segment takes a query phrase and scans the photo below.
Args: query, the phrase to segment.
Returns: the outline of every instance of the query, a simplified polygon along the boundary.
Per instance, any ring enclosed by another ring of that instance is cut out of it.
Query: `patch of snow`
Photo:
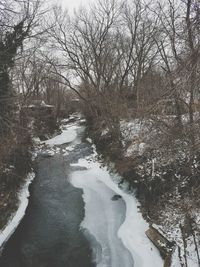
[[[108,134],[109,130],[110,129],[106,128],[102,131],[101,136],[104,136]]]
[[[139,144],[139,154],[140,156],[143,155],[144,152],[146,148],[146,143],[143,142]]]
[[[139,149],[139,144],[138,143],[134,143],[132,144],[131,144],[125,152],[125,156],[127,157],[131,157],[134,153],[138,153]]]
[[[154,179],[155,175],[155,165],[156,159],[154,157],[152,160],[152,176]]]
[[[180,267],[183,265],[181,265],[178,253],[178,247],[176,247],[176,248],[172,255],[171,263],[170,267]],[[195,266],[190,266],[193,267]]]
[[[198,259],[197,258],[197,254],[196,252],[194,243],[191,237],[187,239],[187,249],[186,247],[187,255],[187,261],[188,267],[199,267]],[[199,251],[199,248],[198,249]]]
[[[69,152],[73,151],[75,147],[73,146],[68,146],[67,148],[66,146],[66,151],[70,151]]]
[[[49,157],[48,156],[50,157],[55,155],[56,151],[57,150],[51,149],[42,149],[42,150],[37,152],[37,155],[42,155],[40,156],[47,157],[45,156]]]
[[[65,151],[63,155],[64,156],[68,156],[69,154],[69,152]]]
[[[62,124],[66,124],[71,120],[69,118],[65,119],[67,118],[63,119],[59,122]]]
[[[154,133],[150,131],[151,125],[151,121],[149,120],[142,121],[138,119],[134,119],[130,121],[122,120],[120,123],[120,127],[122,135],[122,142],[124,146],[125,149],[124,154],[126,157],[130,157],[134,155],[143,155],[147,147],[147,141],[149,137]],[[128,146],[126,145],[129,144]]]
[[[143,128],[143,124],[141,120],[137,119],[133,119],[135,120],[127,121],[124,120],[120,122],[120,127],[122,134],[123,138],[126,140],[131,140],[139,137],[141,132]]]
[[[33,108],[37,106],[30,104],[32,105],[28,105],[28,108]]]
[[[85,159],[80,159],[77,164],[70,164],[73,166],[85,167],[89,170],[74,172],[71,178],[71,181],[74,186],[82,188],[84,193],[85,207],[85,217],[81,226],[89,231],[97,240],[101,244],[103,256],[102,261],[97,265],[98,267],[105,266],[121,266],[116,263],[118,265],[103,265],[106,252],[104,255],[105,241],[101,239],[101,234],[108,230],[104,224],[101,224],[101,209],[107,207],[107,206],[103,197],[101,198],[102,204],[102,208],[97,212],[95,204],[96,198],[103,194],[101,191],[102,186],[106,187],[113,191],[115,194],[120,195],[125,202],[126,206],[126,218],[122,225],[120,226],[117,234],[121,241],[131,254],[134,261],[134,266],[137,267],[159,267],[163,266],[163,261],[158,251],[146,236],[145,232],[148,228],[148,223],[143,218],[138,209],[139,204],[134,195],[128,194],[121,190],[113,180],[115,179],[106,168],[101,166],[99,162],[92,162]],[[110,214],[110,220],[115,221],[120,214]],[[131,266],[125,264],[123,266]],[[95,194],[90,193],[95,191]]]
[[[30,173],[27,178],[26,182],[22,187],[18,195],[19,195],[19,206],[16,212],[12,217],[8,223],[3,230],[0,231],[0,246],[1,250],[2,248],[5,243],[10,237],[14,232],[19,224],[23,218],[25,214],[26,209],[28,205],[28,198],[30,195],[29,190],[29,186],[34,178],[35,176],[35,174],[34,173]]]
[[[91,138],[86,138],[86,141],[90,142],[88,143],[93,143]]]
[[[146,143],[136,140],[132,143],[132,144],[128,146],[127,150],[125,152],[125,156],[130,157],[135,154],[138,155],[142,156],[146,148]]]
[[[170,241],[175,241],[177,245],[176,249],[175,250],[172,255],[172,262],[171,267],[181,267],[183,264],[185,267],[184,250],[186,249],[187,261],[187,266],[190,267],[199,267],[197,256],[197,255],[194,244],[193,237],[189,236],[191,237],[186,238],[187,247],[184,249],[184,245],[182,235],[180,228],[180,224],[184,226],[184,215],[181,210],[176,209],[174,213],[174,205],[171,206],[173,207],[169,207],[162,210],[165,215],[164,220],[164,225],[157,225],[153,224],[153,227],[157,229],[162,232],[165,237]],[[178,245],[180,249],[180,258],[179,257],[178,249]],[[174,199],[173,202],[175,202],[179,201],[178,199]],[[194,213],[197,214],[197,212],[193,211],[192,214]],[[183,200],[181,197],[180,201],[183,202]],[[173,222],[175,223],[172,223],[172,217],[173,218]],[[181,264],[180,259],[181,258],[182,263]],[[198,221],[196,220],[196,221],[198,225]]]
[[[51,107],[51,108],[55,106],[51,105],[46,104],[43,100],[40,105],[42,107]]]
[[[32,139],[35,144],[41,144],[41,141],[39,137],[33,137]]]

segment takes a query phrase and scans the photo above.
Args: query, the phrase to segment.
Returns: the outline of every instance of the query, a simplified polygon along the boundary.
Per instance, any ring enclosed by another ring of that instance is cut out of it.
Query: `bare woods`
[[[160,2],[134,1],[105,1],[96,1],[87,9],[82,8],[71,15],[58,7],[54,7],[52,20],[47,25],[53,25],[48,31],[52,49],[58,53],[57,57],[52,54],[49,60],[53,74],[58,76],[60,81],[77,94],[85,114],[92,126],[98,143],[103,141],[111,153],[121,161],[127,148],[134,142],[143,142],[148,145],[143,156],[137,155],[126,160],[126,164],[134,162],[134,168],[142,162],[146,164],[142,170],[136,173],[145,177],[139,181],[151,197],[155,199],[176,185],[178,179],[174,174],[178,170],[177,176],[182,175],[195,187],[195,192],[199,187],[198,179],[194,178],[199,171],[194,162],[199,161],[199,98],[200,36],[199,17],[200,7],[198,1],[176,1],[168,0]],[[139,137],[126,140],[123,137],[122,121],[140,120],[144,127],[143,133]],[[163,178],[154,172],[150,180],[149,175],[149,167],[152,171],[152,162],[158,162],[158,174],[163,167],[168,174]]]
[[[59,77],[60,81],[76,94],[82,109],[92,130],[92,134],[98,146],[104,154],[115,161],[115,166],[123,178],[122,183],[127,180],[130,188],[137,188],[137,192],[143,207],[143,212],[150,221],[155,221],[168,230],[172,227],[185,234],[178,239],[183,241],[185,247],[192,243],[189,237],[191,232],[195,233],[194,237],[195,243],[199,232],[197,213],[200,202],[199,196],[200,190],[199,176],[200,172],[199,122],[200,100],[199,90],[200,77],[200,2],[195,0],[129,1],[102,0],[93,2],[87,9],[82,8],[71,15],[58,7],[54,7],[52,20],[47,25],[54,25],[48,31],[51,41],[51,48],[58,53],[57,58],[53,53],[49,59],[53,74]],[[182,266],[188,266],[187,249],[183,250],[184,258],[179,257],[182,262]],[[199,262],[198,249],[194,257]]]
[[[7,185],[16,181],[16,177],[10,178],[8,173],[20,166],[19,155],[25,156],[31,143],[31,135],[45,136],[46,127],[51,130],[59,119],[78,109],[85,115],[97,145],[115,161],[117,169],[129,183],[130,187],[136,187],[141,200],[144,204],[146,214],[154,219],[159,217],[152,211],[156,202],[158,210],[173,202],[189,216],[191,209],[199,207],[200,185],[199,181],[200,167],[200,122],[200,4],[198,0],[174,0],[154,1],[132,0],[128,1],[114,0],[96,0],[85,8],[81,7],[74,12],[69,12],[42,0],[0,0],[0,134],[1,138],[0,157],[1,182],[7,189]]]
[[[182,135],[187,134],[190,150],[190,156],[194,157],[194,153],[197,148],[196,144],[196,119],[194,115],[199,108],[199,5],[198,1],[175,1],[167,0],[162,2],[124,1],[97,1],[87,9],[81,9],[72,16],[55,7],[54,12],[53,27],[48,31],[53,41],[52,45],[54,49],[60,53],[62,59],[52,60],[55,74],[59,76],[63,82],[76,93],[82,102],[85,113],[96,126],[102,128],[102,123],[108,129],[113,139],[121,141],[119,121],[123,118],[153,118],[159,125],[159,119],[164,126],[164,130],[169,135]],[[160,115],[174,115],[174,120],[168,125]],[[185,124],[183,114],[188,114],[188,120]]]
[[[20,110],[22,103],[21,93],[23,85],[22,83],[18,89],[17,82],[21,79],[18,70],[19,62],[25,61],[30,42],[32,37],[38,33],[38,24],[42,17],[41,1],[2,0],[0,3],[0,141],[0,215],[0,230],[6,224],[12,212],[14,212],[17,207],[17,192],[22,181],[31,167],[31,156],[29,152],[31,145],[31,137],[28,131],[28,124],[22,122]]]

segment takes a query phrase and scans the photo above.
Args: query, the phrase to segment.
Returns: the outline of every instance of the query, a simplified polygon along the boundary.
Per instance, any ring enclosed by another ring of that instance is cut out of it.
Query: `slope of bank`
[[[122,146],[116,150],[116,144],[111,141],[108,129],[99,128],[100,135],[96,136],[97,130],[89,127],[89,134],[92,138],[97,146],[98,150],[103,156],[104,160],[109,164],[111,161],[110,168],[117,171],[121,176],[119,183],[122,186],[126,186],[130,192],[134,191],[141,204],[140,208],[145,219],[153,226],[147,234],[152,241],[159,249],[165,261],[166,266],[170,266],[177,267],[181,266],[198,267],[200,263],[199,255],[200,229],[200,217],[198,188],[199,166],[199,156],[195,157],[192,177],[188,177],[187,164],[187,147],[185,143],[180,140],[166,144],[166,138],[161,131],[156,128],[154,121],[146,120],[133,119],[131,120],[121,120],[120,125]],[[159,240],[165,240],[162,245]],[[166,119],[170,121],[171,117]]]
[[[73,187],[69,181],[68,176],[71,172],[70,163],[84,153],[84,147],[80,143],[81,127],[70,124],[60,127],[65,131],[75,129],[78,134],[75,140],[68,142],[69,140],[65,133],[66,138],[59,141],[59,145],[55,145],[51,146],[40,143],[36,151],[38,156],[35,161],[35,168],[36,176],[31,186],[30,190],[31,194],[25,216],[17,229],[5,246],[0,262],[0,266],[5,267],[27,267],[44,266],[53,267],[57,266],[80,267],[95,267],[90,258],[91,251],[87,240],[83,233],[79,230],[79,226],[84,216],[84,203],[82,197],[82,190]],[[57,144],[58,137],[54,139]]]
[[[27,122],[24,127],[20,127],[10,136],[9,134],[2,137],[2,141],[0,145],[0,250],[2,250],[6,242],[10,237],[13,233],[21,221],[25,214],[26,209],[28,205],[29,191],[29,187],[34,177],[33,166],[33,162],[37,154],[37,148],[40,143],[39,138],[35,138],[37,134],[34,130],[32,118],[28,118],[30,124],[29,126]],[[45,128],[45,132],[48,136],[50,133],[49,129]],[[55,128],[53,131],[58,130]],[[36,143],[35,139],[38,139]]]
[[[35,174],[33,173],[29,173],[26,179],[24,184],[21,187],[17,195],[18,195],[17,199],[18,205],[17,203],[18,207],[17,210],[12,214],[11,215],[8,222],[4,228],[0,231],[0,251],[2,251],[3,247],[6,242],[14,232],[19,224],[23,218],[25,214],[26,209],[28,205],[28,199],[30,194],[29,191],[29,187],[35,176]]]

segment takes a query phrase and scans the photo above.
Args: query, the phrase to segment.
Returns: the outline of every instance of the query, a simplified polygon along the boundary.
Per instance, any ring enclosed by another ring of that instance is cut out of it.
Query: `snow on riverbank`
[[[78,133],[83,132],[85,128],[84,127],[77,124],[77,122],[67,122],[70,120],[74,120],[74,116],[71,116],[70,119],[64,120],[61,121],[60,129],[62,133],[52,138],[45,141],[40,141],[40,139],[38,138],[34,138],[35,148],[34,152],[32,154],[32,160],[36,160],[34,159],[39,155],[45,157],[50,157],[61,153],[65,156],[68,156],[70,151],[74,150],[74,149],[76,145],[81,143],[81,139],[78,137]],[[85,120],[80,117],[78,121],[81,123],[85,122]],[[66,144],[65,148],[59,146]]]
[[[98,223],[101,222],[102,209],[106,208],[107,203],[101,197],[102,204],[102,208],[97,212],[98,204],[96,208],[95,202],[97,202],[95,195],[98,197],[102,192],[100,188],[102,184],[116,193],[114,194],[120,195],[125,202],[126,206],[126,216],[125,220],[119,228],[117,235],[131,254],[134,261],[134,267],[163,267],[163,261],[158,251],[146,236],[144,232],[148,229],[148,225],[137,208],[139,204],[135,197],[122,191],[114,181],[115,177],[110,174],[108,170],[97,162],[85,159],[80,159],[77,164],[70,164],[73,166],[86,167],[88,170],[74,172],[71,177],[71,183],[75,186],[83,189],[85,204],[85,218],[81,226],[89,231],[95,237],[102,247],[102,254],[103,254],[105,246],[104,241],[100,239],[102,233],[109,230],[103,225]],[[116,214],[112,217],[113,213],[107,216],[111,216],[110,220],[117,220],[116,216],[120,216],[120,214]],[[102,260],[97,266],[99,267],[108,266]],[[92,190],[95,194],[89,194]],[[107,255],[101,255],[103,259]],[[91,191],[87,191],[89,187]],[[114,267],[116,265],[110,265]]]
[[[26,209],[28,205],[28,198],[30,195],[29,190],[29,186],[34,178],[35,176],[35,174],[34,173],[30,173],[27,178],[26,181],[26,182],[22,187],[19,193],[18,192],[19,198],[19,206],[17,210],[8,223],[2,231],[0,231],[0,248],[1,250],[4,244],[10,237],[16,229],[19,224],[23,218],[25,214]]]

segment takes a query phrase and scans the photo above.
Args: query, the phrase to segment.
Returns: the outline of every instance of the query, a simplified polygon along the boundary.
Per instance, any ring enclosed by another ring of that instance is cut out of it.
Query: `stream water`
[[[77,121],[62,127],[66,130],[70,129],[70,142],[65,144],[59,144],[59,140],[56,139],[57,145],[51,147],[51,154],[44,149],[39,152],[36,162],[36,177],[30,188],[31,194],[28,207],[25,216],[15,232],[6,244],[0,259],[0,267],[109,267],[148,267],[146,266],[162,267],[160,258],[156,253],[155,264],[146,265],[138,256],[130,251],[119,236],[118,232],[126,217],[127,208],[124,199],[119,195],[109,186],[100,179],[104,175],[99,168],[93,167],[88,168],[86,164],[80,164],[80,160],[89,158],[94,153],[92,144],[83,138],[84,132],[84,127]],[[140,240],[136,246],[141,244],[145,247],[146,243]],[[124,232],[131,236],[124,226]],[[148,253],[153,253],[149,248]]]

